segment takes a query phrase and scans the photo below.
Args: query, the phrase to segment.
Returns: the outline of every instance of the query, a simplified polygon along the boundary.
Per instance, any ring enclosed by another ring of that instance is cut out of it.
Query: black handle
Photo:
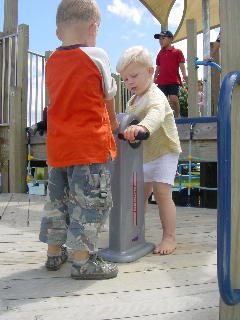
[[[135,140],[147,140],[149,136],[149,132],[140,132],[136,135],[138,136],[135,136]],[[124,138],[124,134],[123,133],[119,133],[118,136],[119,139],[122,140],[127,140]]]

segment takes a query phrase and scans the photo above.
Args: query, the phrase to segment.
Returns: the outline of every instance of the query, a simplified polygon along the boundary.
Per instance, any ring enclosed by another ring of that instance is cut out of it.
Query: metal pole
[[[210,15],[209,0],[202,0],[202,13],[203,35],[203,57],[204,59],[210,57]],[[203,72],[203,82],[204,104],[204,116],[211,116],[211,68],[205,67],[204,67]]]

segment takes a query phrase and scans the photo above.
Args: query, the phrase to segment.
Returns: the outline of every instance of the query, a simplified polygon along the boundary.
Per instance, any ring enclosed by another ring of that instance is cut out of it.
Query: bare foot
[[[156,246],[153,252],[154,254],[167,255],[171,254],[176,248],[176,242],[174,237],[172,236],[166,236],[168,237],[163,237],[162,241]]]

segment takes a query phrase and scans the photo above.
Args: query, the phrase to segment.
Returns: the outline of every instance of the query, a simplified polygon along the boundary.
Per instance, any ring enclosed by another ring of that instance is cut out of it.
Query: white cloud
[[[131,6],[121,0],[113,0],[112,4],[107,6],[107,10],[114,14],[118,15],[121,17],[126,18],[136,23],[136,24],[140,24],[142,16],[143,16],[143,10],[140,9],[132,5]]]
[[[181,20],[184,8],[184,1],[182,0],[177,0],[174,5],[171,11],[168,19],[168,23],[169,25],[178,26]]]

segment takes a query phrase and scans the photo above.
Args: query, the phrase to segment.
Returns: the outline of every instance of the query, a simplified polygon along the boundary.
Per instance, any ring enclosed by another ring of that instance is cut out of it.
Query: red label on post
[[[132,179],[132,217],[133,225],[137,226],[138,224],[138,212],[137,193],[138,189],[137,178],[137,172],[133,172]]]

